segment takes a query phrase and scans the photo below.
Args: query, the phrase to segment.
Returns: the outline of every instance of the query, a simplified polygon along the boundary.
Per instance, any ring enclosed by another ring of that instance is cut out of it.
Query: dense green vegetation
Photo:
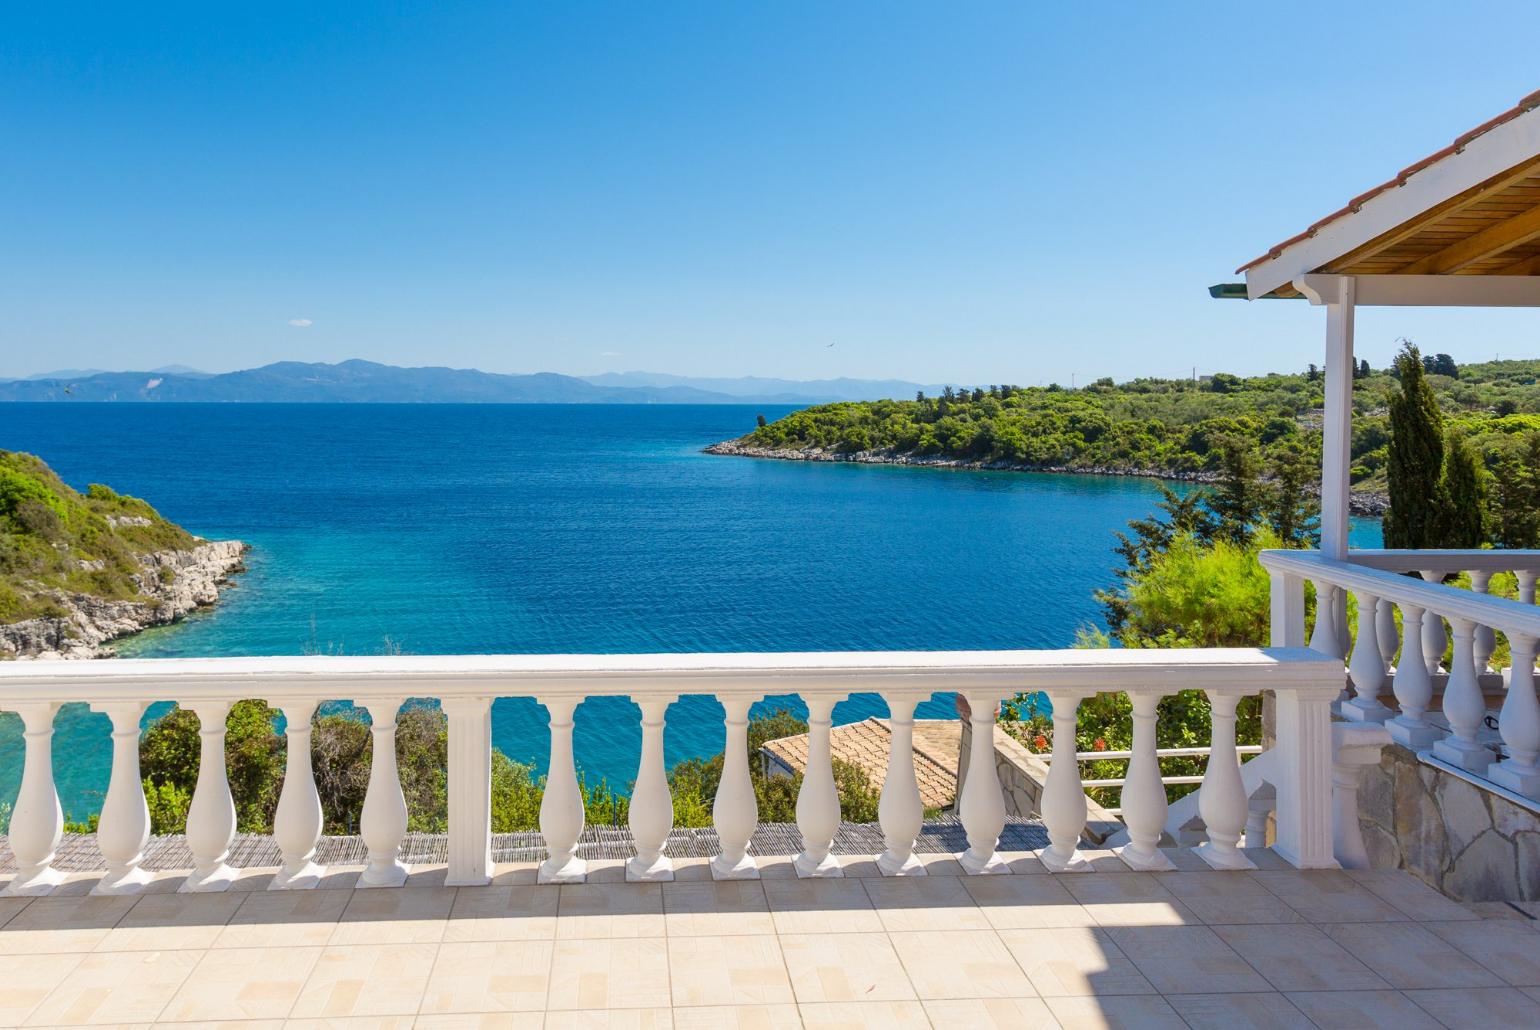
[[[56,591],[88,594],[107,599],[142,599],[135,577],[142,570],[136,556],[160,550],[190,548],[194,538],[162,517],[147,503],[93,483],[83,495],[65,484],[41,459],[25,453],[0,451],[0,623],[64,614],[54,597]]]

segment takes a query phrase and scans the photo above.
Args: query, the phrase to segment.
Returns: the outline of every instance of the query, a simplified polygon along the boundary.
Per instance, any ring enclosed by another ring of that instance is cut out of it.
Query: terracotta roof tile
[[[953,804],[956,798],[956,771],[960,747],[961,723],[955,719],[916,720],[914,738],[915,766],[922,802],[927,808],[940,808]],[[885,778],[891,742],[891,729],[887,720],[873,717],[861,722],[835,727],[831,730],[831,751],[834,757],[862,768],[874,786],[880,787]],[[765,742],[761,750],[769,753],[787,767],[799,773],[805,770],[808,757],[808,735],[802,734]]]

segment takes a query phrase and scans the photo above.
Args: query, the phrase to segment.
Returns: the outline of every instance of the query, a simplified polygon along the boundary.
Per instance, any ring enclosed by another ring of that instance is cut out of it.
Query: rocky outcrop
[[[107,642],[150,627],[174,622],[193,610],[217,602],[220,585],[242,569],[246,545],[238,541],[202,541],[190,549],[161,551],[141,556],[141,568],[134,578],[143,600],[119,600],[55,591],[52,596],[63,613],[57,616],[32,619],[0,626],[0,658],[91,658],[111,655]]]
[[[781,460],[900,465],[959,469],[1137,477],[1203,483],[1215,482],[1219,478],[1215,473],[1204,471],[1189,472],[1129,466],[1067,466],[990,461],[974,461],[890,450],[843,452],[821,448],[767,448],[746,444],[740,439],[717,443],[703,448],[707,454]],[[1382,517],[1388,509],[1388,498],[1381,493],[1355,492],[1350,496],[1350,509],[1354,515]]]

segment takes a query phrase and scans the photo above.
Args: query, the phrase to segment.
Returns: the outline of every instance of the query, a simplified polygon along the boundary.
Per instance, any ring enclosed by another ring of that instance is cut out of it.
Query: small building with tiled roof
[[[961,722],[955,719],[918,720],[914,722],[913,746],[915,771],[922,803],[926,809],[938,809],[950,806],[956,801]],[[872,717],[863,721],[833,728],[830,732],[832,757],[861,768],[874,786],[880,786],[885,780],[891,745],[891,728],[888,720]],[[760,751],[767,775],[800,775],[805,771],[808,759],[808,735],[804,733],[765,742]]]

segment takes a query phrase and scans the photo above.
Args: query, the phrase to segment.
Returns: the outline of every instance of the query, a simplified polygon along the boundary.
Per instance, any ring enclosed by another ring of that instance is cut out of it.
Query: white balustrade
[[[1333,658],[1342,658],[1345,653],[1345,646],[1339,633],[1335,614],[1341,592],[1337,586],[1328,582],[1316,581],[1316,616],[1309,645],[1311,649]]]
[[[1245,847],[1253,849],[1266,847],[1267,823],[1276,806],[1276,793],[1271,784],[1265,782],[1254,791],[1248,800],[1248,816],[1244,835]]]
[[[24,727],[24,766],[22,779],[8,830],[9,844],[17,865],[17,872],[3,892],[4,896],[34,896],[47,894],[66,879],[66,874],[51,866],[62,836],[63,816],[52,773],[52,742],[54,721],[59,705],[53,702],[40,701],[16,705]]]
[[[672,798],[664,766],[663,750],[666,709],[676,698],[671,695],[638,697],[636,701],[642,710],[642,744],[638,773],[629,805],[629,824],[637,854],[627,862],[626,875],[629,881],[670,881],[674,878],[672,862],[663,852],[673,825]]]
[[[1090,865],[1076,849],[1088,818],[1088,806],[1078,767],[1076,735],[1078,706],[1084,695],[1078,692],[1059,691],[1048,693],[1052,710],[1053,732],[1051,759],[1040,802],[1041,814],[1051,844],[1039,854],[1041,862],[1050,872],[1069,872],[1089,869]],[[993,768],[992,747],[989,766]],[[970,774],[973,766],[970,758]]]
[[[1157,755],[1157,708],[1162,694],[1150,691],[1131,694],[1133,728],[1131,754],[1120,796],[1121,816],[1128,830],[1129,843],[1118,850],[1122,860],[1134,870],[1161,871],[1172,869],[1174,865],[1158,848],[1166,820],[1168,806]]]
[[[225,862],[236,831],[236,812],[227,776],[225,751],[226,721],[233,703],[226,700],[204,700],[188,705],[199,719],[200,751],[199,770],[188,812],[186,836],[194,859],[193,871],[178,889],[183,892],[210,892],[227,890],[236,874]]]
[[[1515,634],[1510,637],[1512,659],[1504,704],[1501,710],[1499,724],[1502,738],[1510,756],[1487,770],[1489,778],[1502,787],[1532,798],[1540,798],[1540,704],[1536,698],[1534,673],[1537,637]]]
[[[568,697],[549,696],[541,699],[550,716],[551,747],[548,774],[539,814],[541,832],[546,842],[548,857],[538,870],[537,877],[539,883],[580,883],[586,875],[586,862],[575,854],[584,825],[584,803],[577,779],[572,747],[573,719],[579,699]]]
[[[1341,706],[1342,716],[1356,721],[1381,722],[1393,713],[1378,699],[1386,677],[1386,667],[1379,640],[1379,597],[1361,591],[1356,594],[1358,605],[1358,620],[1357,635],[1348,669],[1355,696]]]
[[[1486,711],[1485,701],[1477,679],[1473,653],[1475,623],[1468,619],[1452,616],[1450,623],[1453,633],[1453,649],[1449,674],[1442,700],[1442,710],[1450,725],[1450,735],[1434,743],[1433,752],[1435,756],[1468,772],[1484,773],[1494,755],[1477,739],[1483,727]]]
[[[830,733],[832,724],[832,708],[843,696],[815,696],[804,699],[809,711],[808,758],[795,808],[797,826],[802,838],[802,850],[795,859],[794,866],[798,877],[843,877],[842,863],[830,850],[840,822],[840,801],[833,776]]]
[[[923,805],[915,772],[913,743],[914,713],[917,706],[928,695],[910,694],[890,694],[887,698],[890,716],[891,741],[886,773],[879,802],[879,821],[884,837],[885,851],[875,859],[880,872],[886,876],[908,876],[927,875],[924,864],[914,853],[914,845],[923,824]]]
[[[117,701],[92,705],[92,710],[107,714],[111,720],[113,752],[109,784],[98,826],[97,843],[107,865],[107,872],[92,890],[97,894],[137,893],[154,877],[140,866],[150,834],[150,819],[140,774],[139,751],[140,721],[147,707],[143,701]]]
[[[1240,697],[1232,693],[1209,691],[1211,709],[1211,753],[1208,760],[1201,790],[1199,811],[1205,823],[1208,840],[1197,849],[1199,855],[1216,869],[1251,869],[1256,867],[1237,847],[1247,820],[1247,798],[1241,777],[1239,760],[1235,751],[1236,737],[1236,711]]]
[[[1426,667],[1430,676],[1436,675],[1440,672],[1443,656],[1449,645],[1449,639],[1442,616],[1436,611],[1431,608],[1425,611],[1422,627],[1422,649]],[[1429,583],[1441,583],[1444,574],[1436,570],[1424,570],[1419,574]]]
[[[280,848],[283,863],[270,884],[270,889],[300,889],[315,888],[326,870],[314,861],[323,826],[323,812],[313,773],[311,751],[312,719],[318,703],[310,698],[282,701],[287,747],[286,770],[274,819],[274,837]]]
[[[445,886],[480,886],[491,883],[493,864],[491,841],[491,730],[490,715],[492,700],[490,696],[445,697],[441,702],[446,717],[448,745],[448,864]]]
[[[1426,748],[1442,736],[1442,732],[1427,722],[1426,715],[1433,696],[1433,684],[1422,651],[1423,634],[1420,630],[1425,612],[1422,607],[1409,603],[1402,603],[1403,625],[1412,629],[1404,635],[1401,658],[1396,668],[1393,680],[1393,689],[1401,712],[1385,724],[1392,740],[1414,750]]]
[[[400,782],[396,751],[396,722],[402,699],[392,698],[360,700],[360,705],[368,710],[371,721],[372,742],[370,774],[360,821],[360,835],[367,850],[367,863],[356,884],[360,888],[392,887],[404,884],[409,870],[398,858],[400,846],[408,827],[408,812]]]
[[[1399,644],[1399,634],[1395,619],[1395,604],[1387,598],[1379,598],[1376,607],[1376,617],[1375,630],[1382,662],[1385,670],[1390,670],[1394,664]]]
[[[995,850],[1006,820],[1006,812],[995,756],[994,733],[998,698],[990,692],[970,691],[964,693],[968,706],[970,729],[970,748],[968,770],[958,801],[958,812],[966,833],[969,847],[958,857],[963,869],[970,874],[1009,873],[1009,867]]]
[[[759,875],[755,859],[747,850],[757,822],[757,801],[748,766],[747,731],[749,712],[757,696],[723,697],[726,733],[723,770],[713,806],[713,821],[718,837],[720,852],[711,862],[712,877],[718,880],[757,879]]]
[[[1492,628],[1484,624],[1477,624],[1475,632],[1473,651],[1475,669],[1478,675],[1488,671],[1490,660],[1496,646],[1495,634]],[[1471,590],[1478,593],[1489,593],[1491,585],[1491,571],[1482,569],[1469,570]]]

